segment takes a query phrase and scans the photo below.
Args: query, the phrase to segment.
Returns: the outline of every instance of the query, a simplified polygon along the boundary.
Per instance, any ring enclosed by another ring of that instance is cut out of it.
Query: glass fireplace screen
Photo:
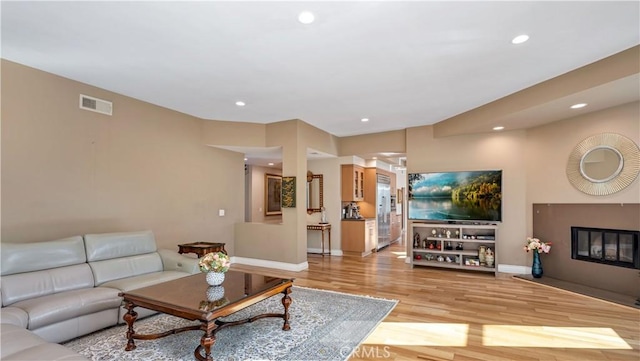
[[[594,228],[572,227],[572,258],[580,260],[607,264],[615,266],[640,269],[640,258],[638,241],[640,232],[636,231],[604,229]]]

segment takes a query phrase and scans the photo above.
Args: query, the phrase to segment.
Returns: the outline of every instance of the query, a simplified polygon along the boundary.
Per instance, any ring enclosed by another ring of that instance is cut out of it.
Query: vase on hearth
[[[206,273],[206,280],[209,285],[213,286],[217,286],[221,285],[224,281],[225,277],[225,273],[223,272],[215,272],[211,271]]]
[[[532,276],[535,278],[541,278],[543,274],[543,269],[541,263],[540,254],[537,250],[533,250],[533,258],[532,271]]]

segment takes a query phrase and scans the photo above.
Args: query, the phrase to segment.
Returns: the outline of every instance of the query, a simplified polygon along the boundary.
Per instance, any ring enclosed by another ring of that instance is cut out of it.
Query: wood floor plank
[[[333,257],[309,255],[309,269],[301,272],[291,272],[233,264],[233,269],[258,271],[267,275],[293,277],[296,285],[348,293],[399,300],[399,304],[361,347],[365,352],[354,352],[351,360],[507,361],[511,360],[534,361],[578,360],[583,361],[640,361],[640,310],[517,279],[503,274],[496,277],[489,273],[468,272],[421,267],[411,268],[403,257],[405,245],[395,244],[388,248],[365,258],[355,256]],[[497,339],[506,345],[491,346]],[[536,340],[533,346],[525,341]],[[464,325],[466,332],[460,331]],[[456,344],[462,339],[464,344]]]

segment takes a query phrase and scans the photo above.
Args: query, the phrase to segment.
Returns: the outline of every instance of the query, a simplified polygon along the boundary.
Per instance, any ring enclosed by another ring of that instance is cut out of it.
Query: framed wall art
[[[282,177],[282,208],[296,208],[296,177]]]
[[[278,175],[269,174],[265,174],[265,203],[264,212],[265,216],[276,215],[281,215],[282,213],[281,209],[282,205],[282,177]]]

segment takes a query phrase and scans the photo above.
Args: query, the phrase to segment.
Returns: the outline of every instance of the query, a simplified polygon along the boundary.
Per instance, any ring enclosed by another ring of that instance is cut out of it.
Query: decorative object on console
[[[218,286],[224,282],[225,274],[228,270],[230,265],[230,260],[227,254],[220,252],[213,252],[207,254],[199,260],[199,267],[201,271],[206,273],[206,280],[209,285],[214,286]]]
[[[527,237],[527,244],[523,249],[528,252],[532,251],[533,253],[532,276],[535,278],[541,278],[543,274],[543,269],[541,263],[540,257],[540,253],[549,253],[551,246],[551,242],[542,242],[537,238]]]

